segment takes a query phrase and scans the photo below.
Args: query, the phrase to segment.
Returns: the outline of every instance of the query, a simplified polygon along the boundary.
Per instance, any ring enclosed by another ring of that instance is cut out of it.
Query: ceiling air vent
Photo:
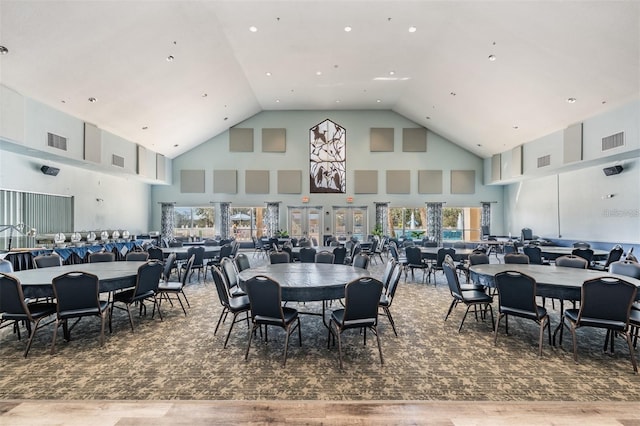
[[[51,133],[47,133],[47,143],[49,147],[51,147],[63,150],[63,151],[67,151],[67,138],[66,138],[62,136]]]
[[[602,138],[602,151],[604,151],[615,148],[619,147],[624,146],[624,132],[619,132],[619,133],[609,136]]]
[[[550,155],[544,155],[546,156],[539,157],[537,160],[537,166],[538,168],[545,167],[550,165]]]
[[[115,166],[119,167],[124,168],[124,157],[123,157],[113,154],[112,157],[112,165]]]

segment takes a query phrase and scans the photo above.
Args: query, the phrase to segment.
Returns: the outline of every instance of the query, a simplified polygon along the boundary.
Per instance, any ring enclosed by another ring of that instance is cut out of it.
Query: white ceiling
[[[171,158],[186,151],[263,110],[336,109],[382,109],[394,111],[439,134],[484,158],[559,130],[640,97],[640,1],[354,1],[278,1],[274,0],[254,1],[18,1],[0,0],[0,44],[10,49],[8,54],[0,57],[0,82],[16,91]]]

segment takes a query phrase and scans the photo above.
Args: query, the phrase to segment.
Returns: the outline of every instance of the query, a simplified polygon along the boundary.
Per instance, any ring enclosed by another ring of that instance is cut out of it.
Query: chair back
[[[95,253],[91,253],[89,256],[89,263],[111,262],[115,261],[115,254],[111,252],[99,252]]]
[[[536,264],[540,265],[543,264],[542,253],[541,255],[541,250],[539,247],[528,245],[530,246],[525,246],[523,249],[524,254],[528,256],[529,258],[529,263],[532,264]]]
[[[230,288],[238,285],[239,280],[238,275],[235,264],[233,260],[229,258],[223,258],[220,263],[220,267],[225,276],[225,277]]]
[[[612,274],[622,275],[640,279],[640,264],[625,260],[623,261],[618,261],[614,262],[609,265],[609,272]]]
[[[367,269],[369,265],[370,259],[368,255],[361,253],[357,253],[353,259],[353,261],[352,266],[358,268]]]
[[[250,279],[245,282],[245,290],[249,298],[251,310],[251,316],[254,321],[276,325],[284,325],[285,321],[282,307],[281,288],[278,282],[268,277],[259,275]]]
[[[196,247],[190,247],[187,251],[187,257],[189,258],[194,255],[194,261],[192,267],[202,267],[204,264],[204,257],[205,251],[204,247],[198,246],[194,246]]]
[[[533,240],[533,234],[531,229],[529,228],[522,228],[521,231],[521,240],[524,241],[529,240]]]
[[[290,258],[289,253],[285,252],[272,252],[269,254],[270,262],[271,264],[286,263],[290,263]]]
[[[453,263],[453,259],[455,255],[455,249],[451,248],[440,248],[437,253],[436,262],[436,267],[438,268],[442,268],[444,260],[447,255],[451,257]]]
[[[235,240],[231,242],[232,249],[230,258],[231,257],[235,257],[236,256],[238,252],[240,247],[240,243],[236,240]]]
[[[6,273],[10,273],[14,272],[13,268],[13,264],[9,261],[4,259],[0,259],[0,272]]]
[[[64,317],[66,313],[77,313],[82,310],[93,308],[91,312],[95,312],[100,308],[99,287],[99,280],[96,275],[84,272],[69,272],[52,279],[53,292],[57,303],[57,313],[59,318]]]
[[[392,271],[387,288],[386,289],[386,293],[389,299],[389,305],[390,307],[402,274],[402,269],[399,264],[395,263],[395,265]]]
[[[152,246],[147,249],[148,255],[149,255],[148,260],[158,260],[163,261],[164,259],[164,254],[161,248]]]
[[[489,264],[490,262],[489,256],[484,253],[473,253],[468,256],[468,258],[469,264],[472,265]]]
[[[587,261],[590,264],[593,260],[594,252],[592,249],[588,248],[575,248],[572,252],[573,255],[581,257]]]
[[[213,265],[211,267],[213,278],[221,305],[225,307],[229,307],[229,286],[224,275],[220,269],[217,266]]]
[[[505,264],[529,264],[530,262],[529,258],[526,254],[516,253],[510,253],[504,255],[504,260]]]
[[[580,324],[583,320],[585,325],[598,326],[593,323],[604,322],[607,328],[611,328],[619,330],[625,330],[628,324],[630,311],[633,303],[636,297],[637,289],[635,285],[623,280],[611,277],[601,277],[589,280],[583,282],[581,293],[581,302],[577,322]]]
[[[587,269],[588,263],[584,258],[573,255],[567,255],[556,258],[555,262],[556,266],[567,267],[582,269]]]
[[[23,293],[20,281],[15,277],[4,273],[0,273],[0,312],[3,316],[13,314],[26,315],[29,320],[32,321],[30,312]]]
[[[361,244],[357,242],[353,244],[351,254],[352,259],[354,259],[362,250]]]
[[[248,256],[244,253],[238,253],[240,254],[236,255],[234,259],[238,272],[248,269],[251,267],[250,262]]]
[[[335,257],[333,253],[329,251],[324,250],[317,253],[316,254],[315,259],[315,263],[324,263],[333,264],[334,262],[334,257]]]
[[[393,272],[397,264],[398,264],[396,260],[392,258],[388,260],[385,266],[385,269],[383,273],[382,280],[384,288],[387,289],[390,283],[390,280]]]
[[[344,264],[347,253],[347,249],[344,247],[336,247],[333,251],[334,259],[334,263],[337,264]]]
[[[423,247],[437,247],[438,245],[439,244],[435,241],[424,240],[422,244]]]
[[[221,246],[219,256],[220,259],[231,257],[232,252],[233,248],[230,243],[228,243]]]
[[[456,271],[456,267],[452,257],[450,256],[446,256],[442,263],[442,269],[445,275],[452,296],[459,299],[462,299],[462,293]]]
[[[390,252],[393,259],[397,261],[399,261],[399,255],[397,247],[397,246],[392,240],[389,245],[389,252]]]
[[[406,254],[407,262],[411,265],[421,265],[422,263],[422,255],[419,247],[417,246],[410,246],[405,248],[405,256]]]
[[[158,260],[153,260],[147,262],[139,267],[138,269],[135,289],[133,294],[133,298],[149,294],[156,292],[163,270],[163,266]]]
[[[305,263],[313,263],[315,262],[315,258],[316,252],[315,248],[309,247],[302,247],[299,252],[299,258],[300,262]]]
[[[148,252],[139,252],[131,251],[133,252],[128,252],[124,259],[127,261],[147,261],[149,256]]]
[[[610,251],[607,257],[604,267],[607,268],[609,267],[611,263],[616,262],[620,260],[624,252],[624,249],[619,245],[615,245]]]
[[[377,324],[378,308],[383,286],[382,282],[372,277],[361,277],[346,284],[345,289],[345,306],[342,324],[342,328],[355,328],[364,327]]]
[[[164,263],[163,274],[163,279],[167,282],[170,280],[171,272],[175,267],[177,257],[177,253],[170,253]],[[149,259],[152,260],[158,260],[156,259]]]
[[[495,279],[499,300],[499,308],[501,312],[505,312],[513,311],[519,316],[524,316],[533,319],[539,319],[538,310],[536,300],[536,282],[534,278],[516,271],[505,271],[495,275]]]
[[[58,254],[52,253],[54,254],[39,255],[34,257],[33,261],[36,269],[43,268],[61,266],[62,264],[62,258]]]
[[[590,244],[586,242],[575,242],[574,244],[573,242],[573,247],[576,248],[590,248]]]

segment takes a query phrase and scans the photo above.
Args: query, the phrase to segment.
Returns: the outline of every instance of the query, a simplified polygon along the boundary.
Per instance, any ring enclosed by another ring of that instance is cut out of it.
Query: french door
[[[333,228],[335,236],[339,238],[339,239],[355,237],[361,241],[366,241],[369,233],[368,228],[368,208],[365,206],[333,206]]]
[[[288,206],[288,228],[290,237],[300,238],[305,237],[309,239],[315,238],[317,242],[321,242],[321,234],[323,226],[322,219],[322,206]]]

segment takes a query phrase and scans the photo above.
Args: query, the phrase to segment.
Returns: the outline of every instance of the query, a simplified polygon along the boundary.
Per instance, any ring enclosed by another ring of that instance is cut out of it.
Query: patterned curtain
[[[230,215],[230,202],[220,202],[220,235],[222,239],[229,239]]]
[[[389,202],[375,202],[375,226],[381,228],[384,236],[389,235],[388,228],[388,218]]]
[[[174,203],[172,202],[170,203],[161,203],[161,238],[165,241],[172,240],[174,236],[175,212]]]
[[[436,242],[438,246],[442,246],[442,214],[443,202],[427,202],[427,235],[429,239]]]
[[[491,204],[488,202],[481,202],[482,209],[481,216],[481,226],[486,226],[487,228],[485,229],[490,230],[491,220]]]
[[[279,230],[279,212],[280,202],[267,202],[267,208],[265,222],[268,232],[268,237],[275,237]]]

